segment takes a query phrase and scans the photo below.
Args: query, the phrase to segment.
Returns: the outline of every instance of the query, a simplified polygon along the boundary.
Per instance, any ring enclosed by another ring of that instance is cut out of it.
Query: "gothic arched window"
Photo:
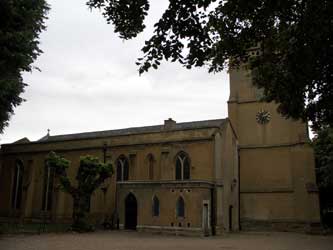
[[[52,208],[53,192],[54,182],[55,170],[54,168],[50,168],[47,164],[45,164],[44,171],[44,182],[43,197],[42,210],[45,211],[50,211]]]
[[[21,160],[17,160],[15,164],[14,173],[13,185],[12,194],[12,208],[15,209],[19,209],[21,208],[22,192],[23,180],[23,176],[24,168],[23,163]]]
[[[181,152],[177,154],[176,159],[176,166],[175,171],[176,169],[175,177],[176,175],[176,180],[186,180],[190,179],[190,160],[188,156],[185,152]]]
[[[122,155],[117,159],[116,163],[117,169],[117,181],[127,181],[129,178],[129,163],[127,158],[123,155]]]
[[[152,215],[155,216],[159,216],[160,212],[160,204],[159,200],[155,195],[152,202]]]
[[[147,156],[148,166],[149,179],[152,180],[154,179],[154,158],[152,154],[150,154]]]
[[[185,217],[185,203],[183,198],[181,197],[179,197],[176,204],[176,216],[179,217]]]

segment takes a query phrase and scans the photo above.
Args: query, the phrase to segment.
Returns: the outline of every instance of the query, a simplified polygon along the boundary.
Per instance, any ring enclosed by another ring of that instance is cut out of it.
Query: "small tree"
[[[72,215],[73,219],[72,230],[80,232],[92,231],[92,227],[89,223],[87,219],[89,212],[91,195],[106,179],[112,176],[113,172],[113,168],[111,163],[101,163],[97,157],[89,156],[80,157],[80,165],[76,177],[77,183],[76,187],[71,183],[70,179],[67,175],[66,169],[69,167],[70,163],[68,160],[59,156],[54,152],[50,152],[46,161],[47,166],[55,169],[56,176],[60,178],[59,179],[62,191],[69,193],[73,199],[73,213]]]

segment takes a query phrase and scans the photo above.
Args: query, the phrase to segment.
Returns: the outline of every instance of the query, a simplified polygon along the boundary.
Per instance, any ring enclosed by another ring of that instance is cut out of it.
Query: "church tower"
[[[230,71],[230,97],[228,103],[229,118],[238,137],[240,164],[240,217],[243,227],[263,225],[278,225],[283,226],[298,225],[302,227],[311,223],[316,223],[320,221],[319,203],[315,177],[314,154],[309,142],[307,125],[299,121],[283,118],[276,110],[278,106],[274,103],[260,102],[262,92],[252,85],[249,72],[244,69]]]

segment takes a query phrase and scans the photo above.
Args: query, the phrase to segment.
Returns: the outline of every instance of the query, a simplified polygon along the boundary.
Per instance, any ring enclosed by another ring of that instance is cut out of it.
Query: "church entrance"
[[[231,232],[233,230],[232,225],[233,211],[233,206],[229,206],[229,231]]]
[[[131,192],[126,198],[125,201],[125,229],[127,229],[136,230],[137,222],[137,201],[135,197]]]

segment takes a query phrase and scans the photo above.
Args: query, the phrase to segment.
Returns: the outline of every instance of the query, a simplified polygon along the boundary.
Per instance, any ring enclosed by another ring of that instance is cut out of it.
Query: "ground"
[[[147,250],[154,249],[168,250],[187,250],[185,249],[198,250],[206,249],[213,250],[238,250],[242,249],[247,250],[256,250],[260,249],[265,250],[333,250],[333,236],[323,236],[294,233],[279,233],[275,232],[263,233],[248,233],[244,232],[235,234],[228,234],[224,236],[216,237],[199,237],[171,236],[132,232],[117,232],[99,232],[84,234],[69,233],[55,234],[29,235],[4,235],[0,236],[0,250],[82,250]]]

